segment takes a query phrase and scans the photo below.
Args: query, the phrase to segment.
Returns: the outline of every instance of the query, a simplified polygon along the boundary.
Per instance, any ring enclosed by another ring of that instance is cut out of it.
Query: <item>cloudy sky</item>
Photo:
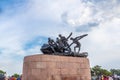
[[[41,54],[40,49],[40,48],[43,43],[47,42],[47,38],[50,37],[54,39],[60,34],[67,36],[68,36],[70,32],[73,32],[73,36],[79,36],[79,35],[87,33],[89,35],[80,41],[82,45],[81,48],[81,52],[86,51],[89,53],[90,66],[100,65],[104,68],[108,69],[115,68],[120,68],[120,62],[119,64],[120,58],[120,9],[120,0],[0,0],[0,69],[5,71],[10,75],[16,73],[17,73],[21,74],[22,72],[23,58],[28,55]]]

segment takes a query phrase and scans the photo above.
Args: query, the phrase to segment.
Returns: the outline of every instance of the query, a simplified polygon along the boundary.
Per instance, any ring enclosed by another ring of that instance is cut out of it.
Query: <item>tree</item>
[[[0,74],[5,74],[7,73],[2,70],[0,70]]]
[[[111,72],[105,69],[102,69],[101,66],[97,65],[95,66],[92,68],[91,67],[91,71],[92,77],[94,75],[99,76],[100,75],[104,75],[108,76],[112,74]]]
[[[92,75],[100,75],[101,73],[101,66],[97,65],[92,68],[91,69]]]
[[[120,69],[110,69],[111,73],[114,74],[120,75]]]
[[[101,72],[101,74],[108,76],[110,76],[112,73],[109,71],[105,69],[102,69]]]
[[[17,78],[21,76],[20,75],[16,73],[13,75],[13,76]]]

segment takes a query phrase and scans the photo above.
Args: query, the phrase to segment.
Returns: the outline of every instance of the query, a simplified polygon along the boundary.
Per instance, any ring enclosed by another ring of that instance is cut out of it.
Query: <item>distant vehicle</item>
[[[5,76],[2,74],[0,74],[0,80],[5,80]]]

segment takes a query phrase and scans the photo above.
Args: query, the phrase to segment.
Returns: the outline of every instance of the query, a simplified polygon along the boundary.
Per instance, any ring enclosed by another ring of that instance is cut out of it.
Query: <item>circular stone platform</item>
[[[90,67],[88,58],[80,57],[76,57],[62,56],[50,55],[38,54],[40,55],[35,55],[27,56],[24,58],[23,71],[23,76],[22,80],[91,80]]]

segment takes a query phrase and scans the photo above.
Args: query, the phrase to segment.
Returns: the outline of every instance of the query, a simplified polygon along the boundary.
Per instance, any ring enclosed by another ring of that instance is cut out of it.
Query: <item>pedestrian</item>
[[[113,80],[112,76],[109,76],[109,80]]]
[[[17,80],[21,80],[21,77],[18,77]]]

